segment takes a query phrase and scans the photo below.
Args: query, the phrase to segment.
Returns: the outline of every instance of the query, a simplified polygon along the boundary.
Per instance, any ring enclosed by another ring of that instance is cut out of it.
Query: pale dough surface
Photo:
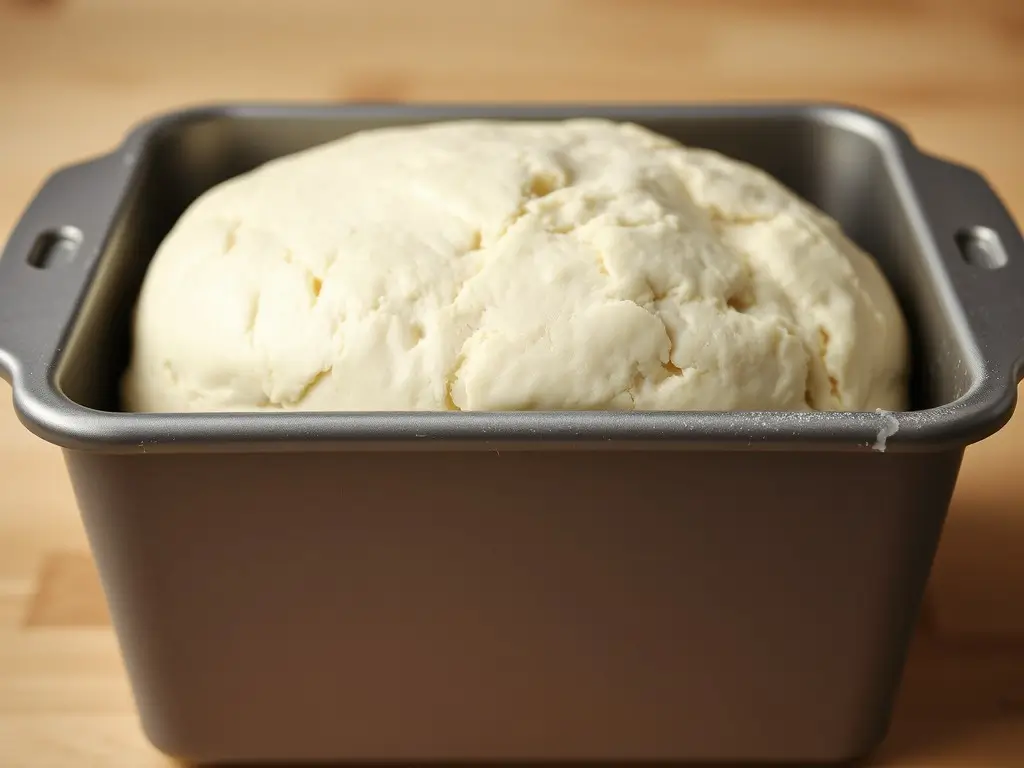
[[[134,411],[634,409],[647,410],[900,410],[906,406],[907,330],[893,293],[873,260],[844,236],[837,224],[757,169],[705,150],[691,149],[634,125],[589,119],[550,123],[456,122],[362,132],[276,161],[214,187],[194,202],[162,242],[147,272],[136,308],[131,362],[123,381],[124,407]]]

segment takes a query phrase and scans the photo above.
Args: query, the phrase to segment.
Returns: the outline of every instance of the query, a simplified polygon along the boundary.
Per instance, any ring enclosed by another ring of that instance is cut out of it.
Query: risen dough
[[[880,270],[834,223],[761,171],[709,151],[690,149],[635,125],[588,119],[555,123],[455,122],[368,131],[280,159],[215,187],[195,201],[162,242],[146,276],[137,305],[131,363],[123,382],[124,406],[135,411],[546,409],[730,410],[899,410],[906,405],[907,334],[901,312]]]

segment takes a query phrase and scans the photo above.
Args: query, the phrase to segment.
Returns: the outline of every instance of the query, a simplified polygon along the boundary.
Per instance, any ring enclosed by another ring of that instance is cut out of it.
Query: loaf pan
[[[0,362],[21,419],[37,435],[62,447],[147,736],[163,752],[196,761],[401,760],[841,762],[867,754],[884,737],[910,636],[965,447],[1002,427],[1014,407],[1024,345],[1024,245],[1008,212],[979,174],[918,151],[906,133],[881,117],[840,104],[675,106],[214,106],[165,115],[137,127],[115,152],[53,174],[24,214],[0,259]],[[623,119],[760,166],[839,220],[853,239],[877,257],[906,311],[913,341],[912,408],[900,413],[609,412],[136,414],[118,411],[117,382],[128,357],[131,309],[152,252],[188,203],[212,185],[270,159],[361,129],[457,118],[557,119],[582,116]]]

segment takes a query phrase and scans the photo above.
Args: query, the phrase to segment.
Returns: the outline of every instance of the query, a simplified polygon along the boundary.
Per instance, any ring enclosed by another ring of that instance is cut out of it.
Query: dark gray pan
[[[1024,247],[1017,226],[986,182],[973,171],[921,153],[902,130],[876,115],[839,105],[740,105],[683,106],[220,106],[165,115],[140,126],[111,154],[55,173],[24,214],[0,259],[0,364],[25,425],[63,448],[146,732],[158,748],[194,760],[655,760],[837,762],[866,754],[881,740],[964,447],[1000,429],[1013,411],[1024,349]],[[469,117],[555,119],[585,115],[624,119],[758,165],[837,218],[851,236],[878,258],[907,312],[914,343],[913,408],[903,413],[374,413],[142,414],[118,412],[116,383],[126,361],[133,301],[154,248],[187,204],[209,186],[272,158],[364,128]]]

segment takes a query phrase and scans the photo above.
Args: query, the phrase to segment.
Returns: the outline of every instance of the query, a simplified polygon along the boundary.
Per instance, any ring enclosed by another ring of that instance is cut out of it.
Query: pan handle
[[[21,384],[31,380],[38,384],[46,381],[87,288],[110,231],[131,167],[120,154],[111,154],[59,170],[45,181],[11,233],[0,260],[0,376],[14,385],[16,397]]]
[[[917,197],[922,203],[922,211],[952,287],[978,345],[986,376],[995,384],[1018,383],[1024,371],[1024,238],[1005,205],[983,176],[969,168],[935,157],[922,154],[912,159],[909,166]]]

